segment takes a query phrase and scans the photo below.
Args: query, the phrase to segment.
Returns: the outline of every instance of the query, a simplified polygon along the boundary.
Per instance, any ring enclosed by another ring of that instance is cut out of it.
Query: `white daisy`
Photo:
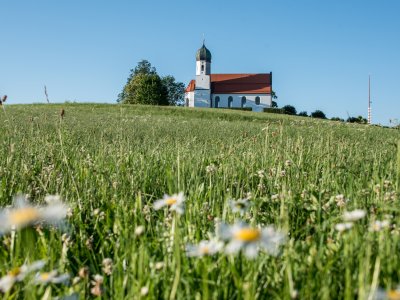
[[[208,240],[203,240],[197,245],[188,244],[186,247],[187,255],[187,256],[192,257],[201,257],[206,255],[210,255],[211,256],[219,252],[223,247],[223,242],[219,241],[215,239],[214,239],[207,241]]]
[[[356,210],[350,211],[345,211],[343,215],[343,220],[347,222],[353,222],[361,219],[365,217],[366,213],[366,211],[365,210],[357,209]]]
[[[279,246],[284,243],[286,236],[281,232],[274,229],[274,227],[270,226],[263,228],[254,228],[244,223],[237,223],[231,226],[222,223],[220,227],[220,235],[222,239],[230,241],[229,242],[226,247],[226,252],[229,254],[236,253],[243,248],[244,255],[249,258],[253,258],[257,256],[259,249],[262,248],[271,255],[277,255],[279,250]]]
[[[345,223],[339,223],[335,225],[335,229],[340,232],[341,232],[351,229],[353,225],[353,223],[347,222]]]
[[[390,222],[388,220],[384,220],[382,221],[376,220],[375,222],[371,224],[370,229],[370,231],[375,231],[377,232],[383,230],[384,228],[388,228],[390,226]]]
[[[52,283],[56,284],[63,283],[69,282],[68,281],[70,277],[68,274],[64,274],[58,275],[58,271],[57,270],[53,270],[53,271],[41,273],[37,273],[35,278],[35,282],[38,284],[43,284]]]
[[[22,265],[21,267],[15,268],[8,272],[9,273],[1,278],[0,279],[0,289],[3,293],[7,293],[13,286],[16,282],[19,282],[23,280],[29,273],[34,272],[39,270],[45,266],[46,262],[42,260],[33,263],[29,265]]]
[[[237,200],[229,200],[229,205],[233,213],[240,213],[240,215],[243,215],[249,208],[251,204],[249,200],[247,199],[239,199]]]
[[[165,194],[163,198],[155,201],[153,205],[154,209],[158,210],[165,206],[168,206],[170,211],[175,211],[179,214],[183,214],[184,210],[184,204],[185,198],[183,192],[178,193],[180,194],[174,194],[170,196],[170,195]]]
[[[68,207],[59,201],[55,201],[50,204],[46,206],[33,206],[27,201],[25,196],[19,195],[14,199],[14,207],[4,209],[0,210],[0,234],[9,232],[15,229],[19,229],[39,222],[55,223],[61,220],[66,217]]]

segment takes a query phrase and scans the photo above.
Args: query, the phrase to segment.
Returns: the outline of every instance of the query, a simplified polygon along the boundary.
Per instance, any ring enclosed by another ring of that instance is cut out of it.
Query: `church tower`
[[[196,56],[196,74],[195,93],[194,98],[195,102],[195,106],[212,107],[211,102],[211,81],[210,77],[211,73],[211,53],[205,46],[204,41],[202,47],[197,51]]]

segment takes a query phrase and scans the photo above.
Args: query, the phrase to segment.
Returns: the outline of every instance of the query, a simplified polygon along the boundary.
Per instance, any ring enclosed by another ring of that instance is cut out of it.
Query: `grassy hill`
[[[91,297],[96,285],[90,282],[95,274],[103,275],[103,282],[98,281],[103,297],[115,299],[339,299],[373,299],[395,290],[400,283],[400,230],[399,178],[400,174],[399,130],[376,127],[270,114],[208,109],[90,104],[70,104],[66,105],[13,105],[0,112],[0,205],[10,205],[18,193],[28,194],[33,203],[43,204],[45,196],[58,194],[70,208],[66,221],[61,227],[33,226],[0,236],[0,276],[22,264],[42,259],[47,259],[45,270],[57,269],[58,273],[71,275],[70,284],[36,284],[31,274],[6,293],[7,297],[34,299],[46,296],[78,295],[82,298]],[[242,236],[231,228],[233,234],[216,255],[189,258],[186,247],[211,238],[223,239],[225,228],[240,221],[247,223],[253,235]],[[182,191],[186,198],[184,214],[180,215],[170,210],[171,206],[155,210],[153,204],[157,199]],[[258,239],[265,232],[258,229],[272,224],[274,232],[285,236],[285,241],[277,248],[273,240]],[[232,210],[230,199],[249,199],[244,202],[248,209],[242,213]],[[356,221],[345,221],[346,212],[360,209],[366,215]],[[257,242],[264,247],[250,259],[246,249]],[[226,253],[234,241],[241,241],[242,250],[235,254]],[[83,267],[88,267],[91,276],[78,279]],[[65,111],[65,118],[59,118],[62,107]]]

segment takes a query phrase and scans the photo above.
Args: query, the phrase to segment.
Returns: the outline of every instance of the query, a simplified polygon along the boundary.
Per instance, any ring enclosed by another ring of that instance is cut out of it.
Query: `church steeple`
[[[207,49],[203,39],[203,44],[201,48],[197,51],[196,56],[196,75],[210,75],[211,73],[211,61],[212,55],[211,57],[211,52]]]

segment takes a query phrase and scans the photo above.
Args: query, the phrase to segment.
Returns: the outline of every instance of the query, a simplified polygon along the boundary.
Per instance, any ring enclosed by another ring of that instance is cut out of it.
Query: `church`
[[[211,52],[208,50],[203,41],[203,46],[197,51],[196,58],[196,75],[195,80],[191,80],[185,91],[185,105],[189,107],[231,108],[250,108],[254,111],[263,111],[263,109],[271,107],[272,103],[272,72],[268,73],[238,74],[211,74]]]

